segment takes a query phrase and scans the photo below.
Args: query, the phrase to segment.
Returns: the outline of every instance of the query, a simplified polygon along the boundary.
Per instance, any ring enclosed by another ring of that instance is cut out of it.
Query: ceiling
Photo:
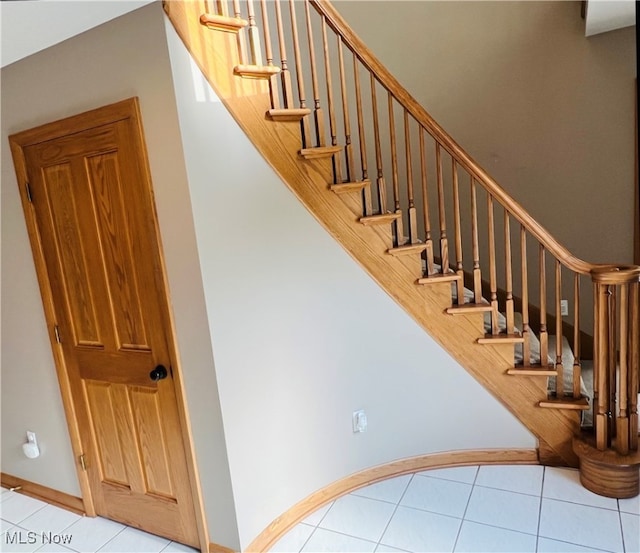
[[[3,67],[41,50],[47,48],[151,2],[152,0],[84,0],[80,1],[70,0],[1,0],[0,5],[0,60]]]
[[[0,0],[0,23],[1,27],[0,54],[1,67],[5,66],[140,7],[155,0]],[[587,7],[586,28],[586,37],[635,24],[635,0],[589,0]]]
[[[585,36],[590,36],[633,25],[635,25],[635,0],[589,0],[587,4],[586,29]]]

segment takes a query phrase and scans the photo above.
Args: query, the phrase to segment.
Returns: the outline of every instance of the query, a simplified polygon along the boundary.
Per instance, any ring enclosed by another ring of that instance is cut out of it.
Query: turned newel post
[[[596,448],[602,451],[612,447],[623,456],[638,448],[637,396],[638,390],[638,290],[640,279],[640,267],[628,266],[624,267],[599,267],[591,272],[594,285],[594,416]]]
[[[640,492],[638,437],[638,413],[640,326],[640,266],[600,266],[591,271],[594,288],[594,432],[591,436],[583,434],[574,440],[574,449],[580,460],[581,481],[585,487],[599,494],[618,498],[635,496]]]

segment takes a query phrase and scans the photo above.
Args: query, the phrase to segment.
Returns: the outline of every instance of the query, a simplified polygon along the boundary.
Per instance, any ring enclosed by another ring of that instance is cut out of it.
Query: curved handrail
[[[368,70],[373,73],[380,84],[393,95],[398,102],[475,178],[517,221],[566,267],[578,273],[588,275],[594,270],[611,267],[611,264],[596,264],[587,262],[575,256],[561,244],[491,177],[428,113],[414,97],[406,90],[390,72],[371,52],[364,42],[356,34],[332,4],[325,0],[309,0],[316,10],[325,17],[328,24],[334,30]]]

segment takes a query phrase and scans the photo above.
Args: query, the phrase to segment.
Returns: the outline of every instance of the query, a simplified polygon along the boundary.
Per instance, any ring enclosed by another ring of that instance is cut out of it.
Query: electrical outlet
[[[353,432],[358,433],[364,432],[367,428],[368,423],[366,414],[364,410],[358,410],[353,412],[352,416]]]
[[[561,312],[561,316],[568,316],[569,314],[568,300],[564,299],[562,299],[560,303]]]

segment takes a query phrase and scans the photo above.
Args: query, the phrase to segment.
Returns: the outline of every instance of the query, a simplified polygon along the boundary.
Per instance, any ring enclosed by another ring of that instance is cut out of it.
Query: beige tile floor
[[[580,486],[576,470],[534,466],[473,466],[468,467],[434,470],[393,478],[356,491],[335,501],[316,512],[295,527],[271,548],[271,552],[390,552],[394,551],[423,552],[525,552],[558,553],[600,551],[640,553],[640,498],[621,500],[599,497]]]
[[[600,551],[640,553],[640,498],[618,500],[600,497],[581,488],[576,470],[533,466],[473,466],[428,471],[389,479],[358,490],[322,507],[293,528],[271,548],[271,552],[454,552],[525,552],[560,553]],[[127,553],[193,553],[193,549],[106,519],[83,517],[23,495],[3,489],[0,498],[0,551],[7,553],[35,552],[78,553],[112,552]],[[29,541],[30,531],[38,537],[34,543],[17,543]],[[53,540],[43,539],[43,532]]]

